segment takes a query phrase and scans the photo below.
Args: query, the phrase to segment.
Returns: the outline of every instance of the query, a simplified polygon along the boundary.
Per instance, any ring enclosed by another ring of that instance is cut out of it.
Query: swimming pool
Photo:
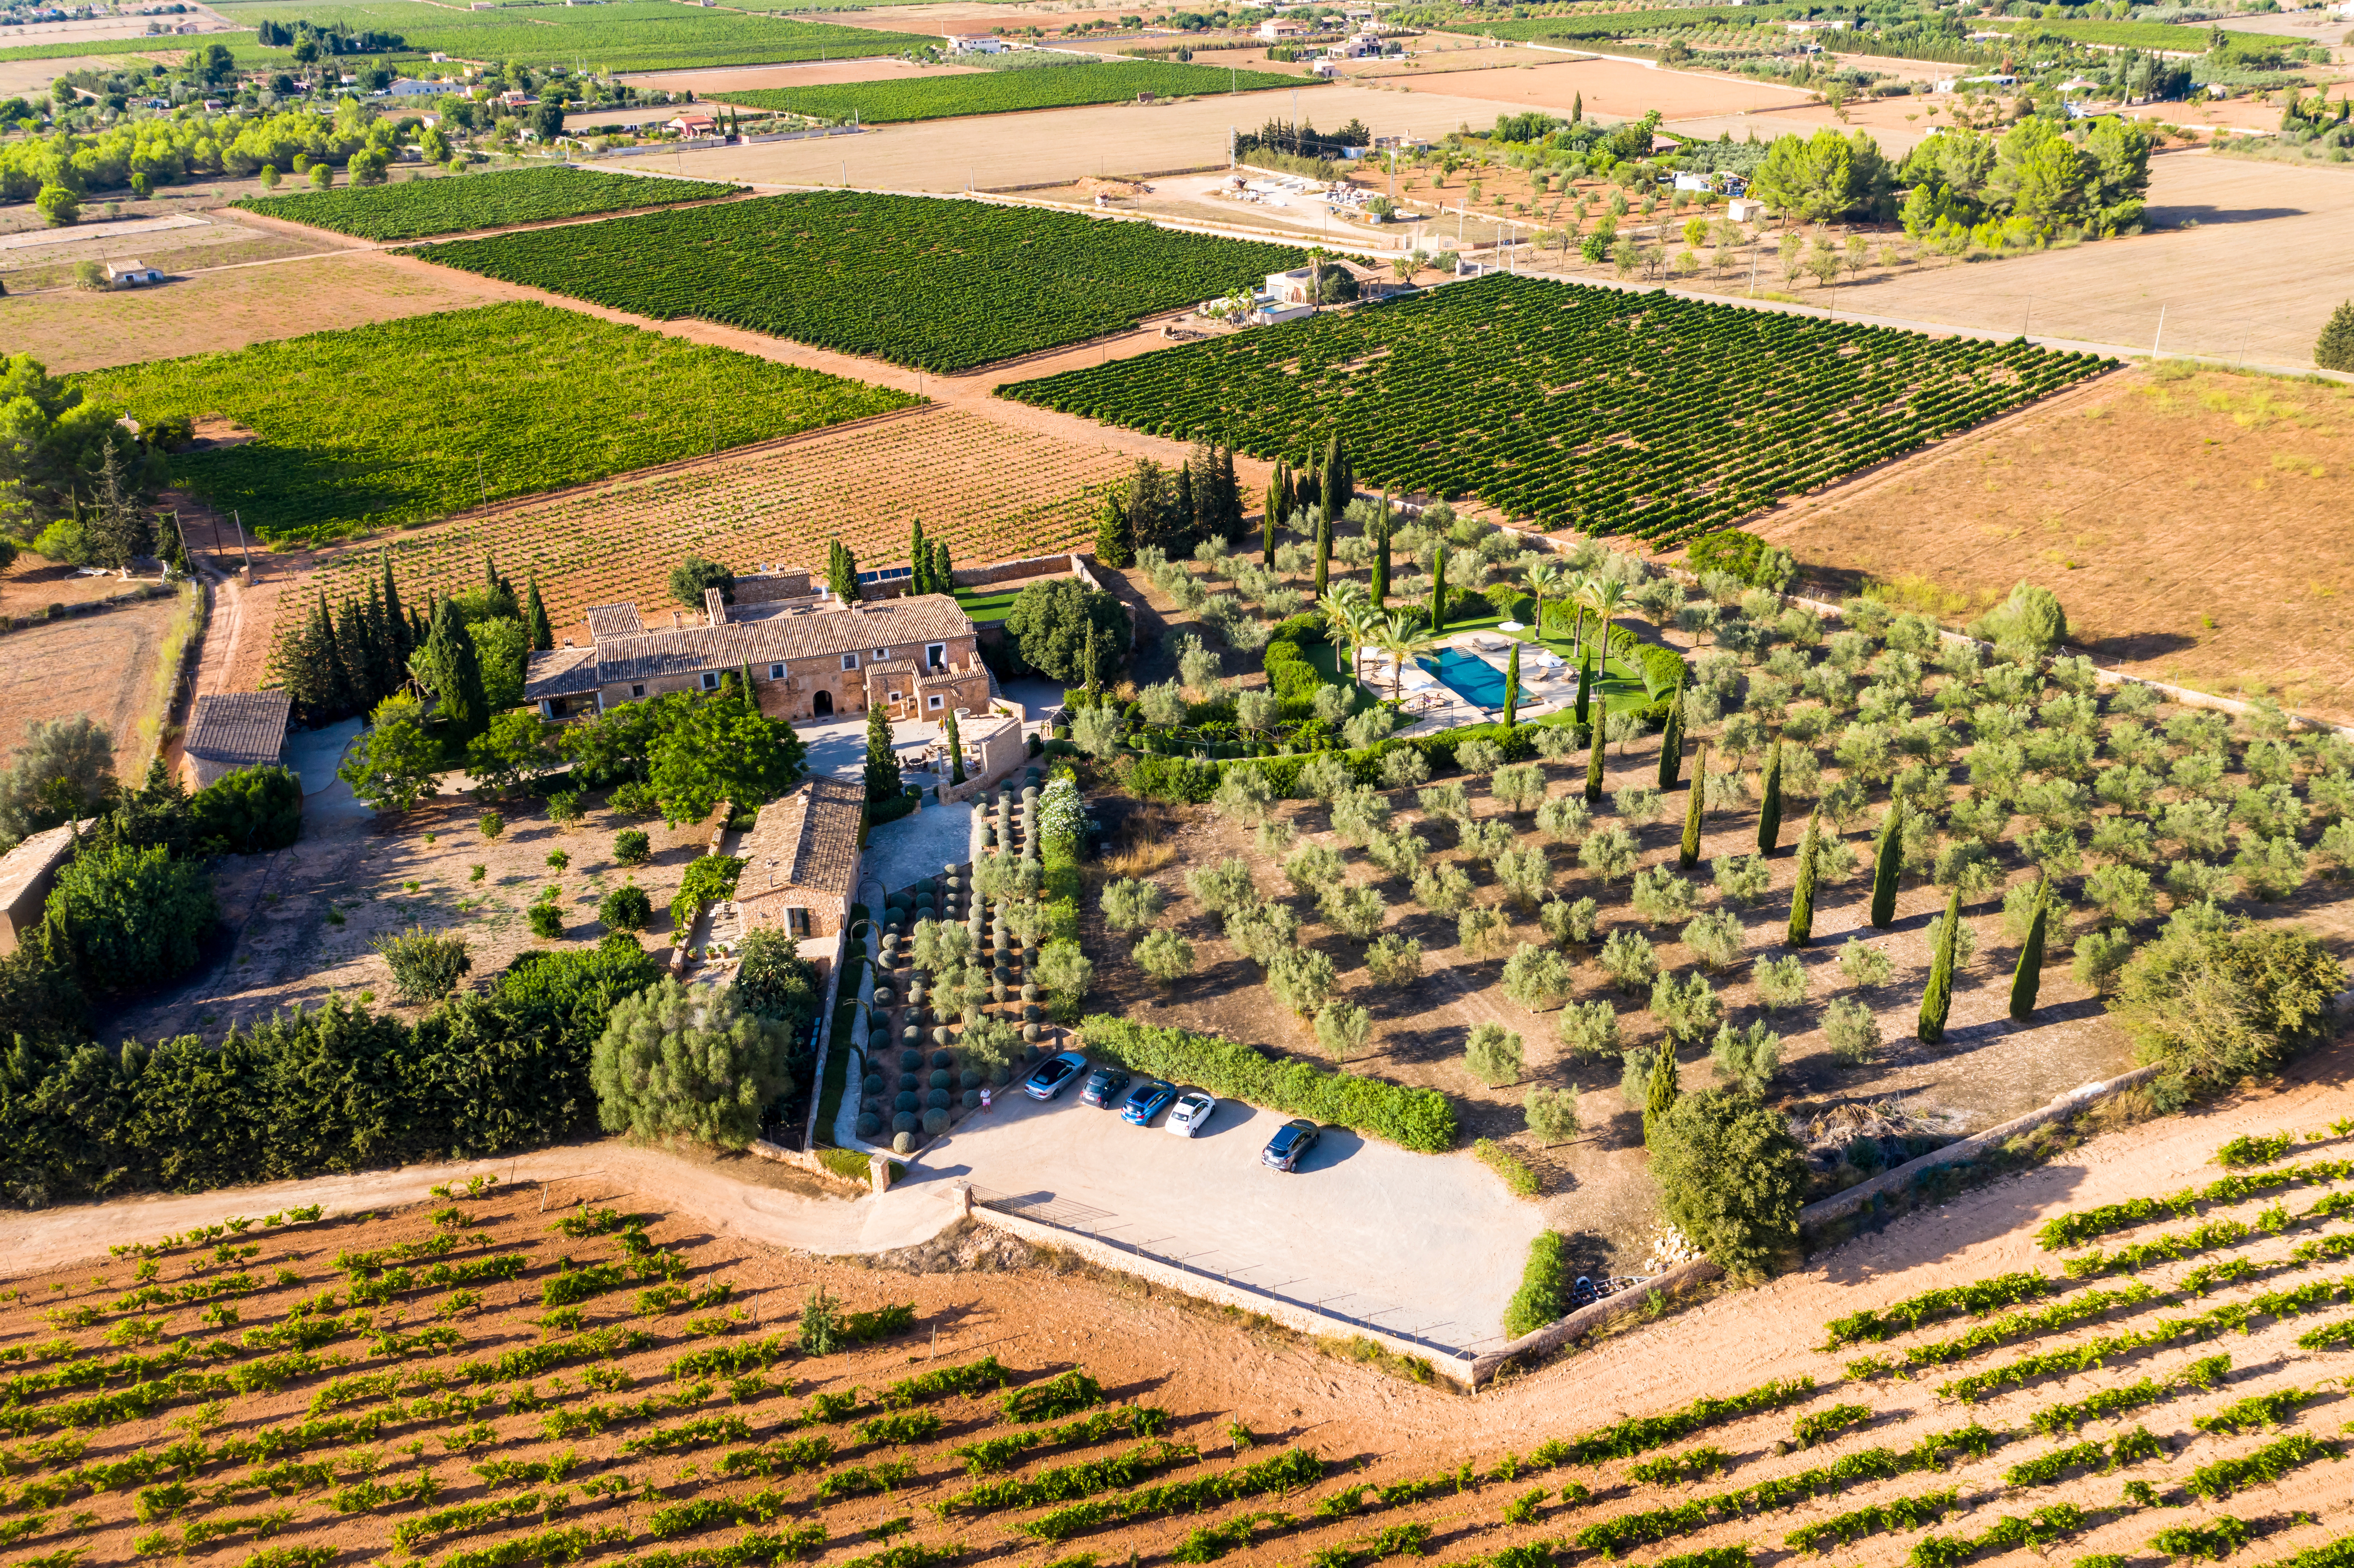
[[[1504,701],[1507,682],[1504,673],[1483,660],[1453,647],[1441,648],[1436,660],[1426,657],[1418,658],[1417,662],[1450,689],[1476,706],[1500,709]]]

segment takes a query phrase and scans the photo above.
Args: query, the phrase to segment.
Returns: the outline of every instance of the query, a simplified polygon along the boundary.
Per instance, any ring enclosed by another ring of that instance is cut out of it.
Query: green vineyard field
[[[625,0],[583,7],[505,7],[479,11],[387,0],[264,0],[243,5],[229,1],[220,13],[236,25],[306,20],[322,28],[341,22],[355,29],[399,34],[409,56],[442,51],[457,59],[609,70],[641,70],[854,58],[903,53],[935,43],[934,37],[668,4],[666,0]],[[254,48],[260,64],[292,59],[292,50]],[[249,49],[239,48],[243,65]]]
[[[1128,101],[1145,92],[1166,98],[1300,87],[1302,78],[1262,71],[1243,71],[1190,64],[1138,62],[997,71],[987,74],[783,89],[722,90],[706,96],[745,107],[783,111],[826,119],[880,123]]]
[[[1435,495],[1470,496],[1541,524],[1670,541],[1702,532],[2009,409],[2104,367],[2097,357],[1973,339],[1953,338],[1494,274],[1391,306],[1335,313],[1005,387],[1001,396],[1175,438],[1212,440],[1264,457],[1309,458],[1338,429],[1363,481]]]
[[[952,372],[1132,327],[1142,315],[1223,294],[1305,260],[1297,248],[1171,232],[1149,225],[946,199],[819,191],[432,246],[416,253],[428,260],[660,319],[696,317],[937,372]]]
[[[507,173],[404,180],[399,184],[243,198],[233,205],[270,217],[374,240],[397,240],[719,197],[744,188],[727,184],[652,178],[559,165]]]
[[[176,454],[174,480],[272,540],[317,540],[420,521],[488,502],[537,493],[908,406],[909,396],[532,302],[511,302],[313,334],[245,348],[93,372],[74,379],[91,399],[124,407],[143,420],[175,415],[223,417],[255,439]]]

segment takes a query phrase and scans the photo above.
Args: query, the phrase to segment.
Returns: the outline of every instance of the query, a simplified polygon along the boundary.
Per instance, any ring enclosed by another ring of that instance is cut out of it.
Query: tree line
[[[1119,568],[1134,565],[1139,547],[1155,545],[1166,550],[1184,550],[1211,536],[1230,541],[1240,537],[1246,518],[1232,449],[1197,443],[1184,462],[1170,470],[1149,459],[1140,459],[1124,484],[1108,492],[1099,514],[1095,555],[1104,565]]]

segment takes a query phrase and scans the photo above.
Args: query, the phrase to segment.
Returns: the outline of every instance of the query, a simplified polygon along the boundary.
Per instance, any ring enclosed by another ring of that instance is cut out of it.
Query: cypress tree
[[[1387,493],[1384,489],[1375,514],[1373,533],[1374,555],[1371,577],[1371,601],[1375,609],[1384,609],[1390,582],[1390,536],[1392,522]]]
[[[1589,803],[1598,802],[1603,791],[1605,726],[1598,713],[1590,726],[1591,740],[1584,799]]]
[[[334,615],[321,588],[314,613],[319,634],[310,654],[320,664],[321,694],[324,703],[323,716],[335,720],[356,711],[363,696],[352,689],[349,678],[350,664],[345,658],[335,629]]]
[[[911,578],[909,588],[910,594],[926,594],[934,591],[930,579],[930,557],[919,515],[913,519],[910,546]]]
[[[1770,855],[1776,849],[1783,811],[1782,783],[1782,742],[1777,738],[1771,747],[1764,773],[1757,833],[1758,847],[1760,854]]]
[[[1100,562],[1108,567],[1124,567],[1132,564],[1135,557],[1135,541],[1127,509],[1117,495],[1107,497],[1097,530],[1096,552]]]
[[[1680,848],[1679,863],[1684,869],[1690,870],[1698,863],[1701,843],[1701,832],[1705,806],[1706,760],[1707,744],[1703,741],[1695,752],[1693,775],[1689,789],[1683,831]]]
[[[407,658],[414,649],[408,615],[403,609],[389,559],[388,550],[380,551],[383,610],[386,626],[391,633],[392,652],[395,662],[405,669]]]
[[[2009,1005],[2009,1015],[2016,1022],[2025,1022],[2031,1017],[2036,1006],[2044,952],[2050,900],[2050,883],[2048,877],[2039,881],[2036,902],[2027,937],[2015,967]]]
[[[479,734],[488,724],[487,702],[474,643],[452,600],[444,599],[438,604],[426,650],[431,660],[440,702],[438,713],[447,736],[461,741]]]
[[[1685,729],[1683,683],[1680,678],[1672,695],[1663,729],[1658,771],[1658,787],[1664,791],[1675,788],[1680,776]]]
[[[1941,1041],[1951,1001],[1961,898],[1958,885],[1951,891],[1935,948],[1932,969],[1923,999],[1916,1036],[1923,1044],[1935,1044]]]
[[[1286,462],[1278,457],[1274,466],[1267,485],[1262,527],[1262,568],[1272,571],[1275,565],[1277,531],[1281,526],[1289,501],[1290,485]]]
[[[398,689],[400,673],[391,652],[393,640],[390,627],[384,613],[379,588],[375,580],[371,579],[363,610],[363,622],[366,631],[370,707]]]
[[[961,753],[960,735],[955,711],[950,708],[944,722],[944,742],[951,760],[951,785],[962,785],[968,779]]]
[[[1085,655],[1085,688],[1091,695],[1096,692],[1097,685],[1097,630],[1091,619],[1086,629]]]
[[[1876,928],[1885,928],[1893,923],[1898,878],[1902,863],[1902,832],[1903,810],[1902,801],[1892,801],[1876,842],[1869,923]]]
[[[1199,499],[1193,477],[1194,465],[1191,458],[1177,467],[1176,510],[1179,527],[1186,537],[1197,536],[1199,518]]]
[[[343,686],[349,700],[349,712],[370,712],[377,697],[375,669],[372,656],[374,641],[365,617],[364,606],[355,599],[345,598],[336,610],[336,652],[341,667]]]
[[[1673,1036],[1663,1036],[1655,1056],[1643,1114],[1643,1122],[1646,1145],[1649,1144],[1656,1129],[1674,1105],[1680,1095]]]
[[[1315,536],[1315,593],[1318,599],[1323,598],[1328,588],[1332,535],[1332,516],[1319,505]]]
[[[1235,467],[1234,448],[1228,447],[1219,450],[1218,460],[1221,505],[1221,534],[1230,544],[1242,539],[1245,524],[1245,510]]]
[[[872,804],[896,800],[904,790],[899,766],[892,744],[891,731],[883,702],[870,703],[867,712],[866,758],[864,772],[866,799]]]
[[[1509,652],[1503,712],[1505,726],[1510,729],[1515,726],[1520,688],[1520,662],[1521,644],[1516,638]]]
[[[1434,544],[1433,579],[1429,613],[1430,624],[1434,634],[1443,634],[1446,624],[1446,546],[1443,540]]]
[[[1788,946],[1807,947],[1811,939],[1811,927],[1818,874],[1817,863],[1819,852],[1819,810],[1810,815],[1798,852],[1798,863],[1787,935]]]
[[[280,683],[301,717],[313,722],[323,722],[329,717],[333,694],[328,663],[321,656],[321,647],[333,640],[325,622],[325,609],[323,596],[299,632],[286,640],[274,662]]]
[[[530,640],[529,647],[535,651],[551,651],[555,645],[552,629],[534,572],[528,578],[524,617]]]
[[[932,591],[938,594],[954,596],[952,558],[949,546],[943,541],[935,540],[931,546],[932,563],[931,569]]]
[[[2317,339],[2313,357],[2317,367],[2327,370],[2354,371],[2354,302],[2348,302],[2337,308]]]
[[[1587,648],[1582,660],[1579,683],[1573,715],[1578,726],[1585,726],[1588,722],[1590,708],[1590,693],[1593,683],[1593,661],[1591,650]]]

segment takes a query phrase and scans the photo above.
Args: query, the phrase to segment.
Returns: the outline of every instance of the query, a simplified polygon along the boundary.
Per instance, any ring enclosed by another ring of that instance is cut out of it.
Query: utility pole
[[[2165,308],[2162,304],[2156,333],[2154,336],[2152,356],[2153,364],[2157,363],[2159,357],[2159,345],[2162,342],[2162,335],[2165,314]]]
[[[241,523],[241,514],[233,508],[233,516],[239,531],[245,568],[249,576],[251,567],[249,546]]]

